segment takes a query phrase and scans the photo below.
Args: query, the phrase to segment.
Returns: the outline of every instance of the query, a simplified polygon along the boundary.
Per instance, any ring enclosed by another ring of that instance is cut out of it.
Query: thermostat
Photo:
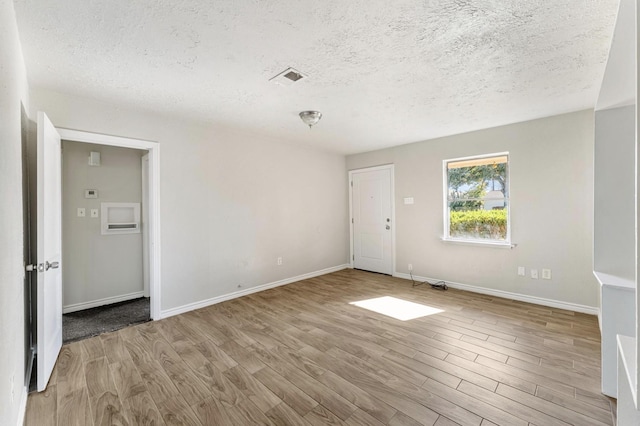
[[[98,191],[94,189],[86,189],[85,192],[85,198],[94,198],[94,199],[98,198]]]

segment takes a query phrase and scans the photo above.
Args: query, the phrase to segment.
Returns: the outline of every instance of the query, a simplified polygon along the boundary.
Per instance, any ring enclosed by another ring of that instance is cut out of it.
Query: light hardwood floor
[[[64,346],[46,392],[29,395],[25,425],[288,425],[510,425],[613,425],[611,401],[600,393],[600,340],[596,317],[451,289],[445,292],[422,286],[413,289],[409,281],[355,270],[345,270],[244,297],[160,321],[143,324]],[[383,296],[390,296],[444,310],[433,315],[403,322],[348,303]]]

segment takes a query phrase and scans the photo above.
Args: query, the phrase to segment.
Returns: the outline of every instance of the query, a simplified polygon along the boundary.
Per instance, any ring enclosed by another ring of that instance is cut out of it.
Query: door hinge
[[[355,260],[355,255],[352,255],[352,260]]]
[[[354,222],[354,218],[352,218],[352,225]]]
[[[350,182],[351,187],[353,187],[353,181]]]
[[[25,268],[26,272],[43,272],[44,270],[44,265],[42,264],[27,264],[29,265],[25,265]]]

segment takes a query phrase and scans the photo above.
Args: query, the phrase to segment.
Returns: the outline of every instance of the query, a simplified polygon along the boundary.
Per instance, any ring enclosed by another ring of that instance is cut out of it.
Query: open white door
[[[38,112],[37,147],[37,288],[37,388],[39,392],[45,390],[62,345],[62,294],[61,251],[61,137],[44,112]]]
[[[393,271],[392,196],[392,167],[381,167],[372,169],[351,172],[352,191],[351,198],[353,240],[353,268],[360,269],[392,275]]]

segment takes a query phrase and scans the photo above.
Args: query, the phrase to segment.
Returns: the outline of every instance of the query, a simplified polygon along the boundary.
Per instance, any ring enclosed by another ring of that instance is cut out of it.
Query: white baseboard
[[[342,270],[347,269],[350,265],[344,264],[313,272],[261,285],[247,289],[208,299],[161,311],[160,315],[160,319],[169,317],[205,307],[247,295],[288,284],[299,281]]]
[[[28,390],[27,386],[22,387],[22,394],[20,398],[20,402],[18,410],[17,426],[23,426],[26,413],[26,409],[28,394]]]
[[[101,306],[109,304],[121,302],[138,298],[144,297],[144,292],[140,291],[123,295],[104,298],[102,299],[85,302],[63,306],[63,314],[87,309]]]
[[[549,299],[498,290],[482,287],[459,283],[434,278],[414,276],[414,280],[422,282],[427,281],[432,282],[445,281],[447,286],[471,292],[489,295],[498,297],[526,302],[539,305],[561,309],[588,314],[593,315],[598,315],[598,308],[594,307]],[[409,280],[412,277],[408,274],[395,272],[392,276]]]

